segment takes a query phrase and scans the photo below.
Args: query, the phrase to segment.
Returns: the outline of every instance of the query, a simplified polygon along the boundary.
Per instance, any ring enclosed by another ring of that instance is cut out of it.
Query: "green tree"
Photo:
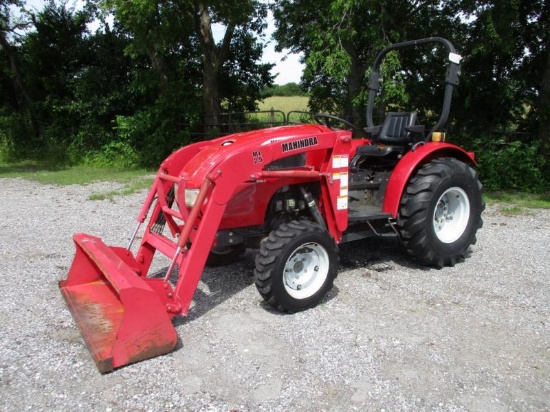
[[[457,13],[463,13],[468,20],[467,33],[461,45],[462,52],[465,57],[462,67],[463,75],[461,79],[460,90],[456,100],[459,110],[455,111],[457,122],[465,133],[477,134],[492,129],[508,128],[516,122],[523,114],[524,109],[521,104],[511,104],[523,86],[517,75],[518,60],[523,52],[521,42],[516,41],[520,31],[517,8],[514,4],[516,0],[503,0],[493,5],[486,1],[458,2],[455,8]]]
[[[17,31],[22,30],[29,26],[30,22],[26,22],[20,18],[14,18],[12,10],[14,7],[23,10],[24,2],[17,0],[0,0],[0,50],[2,54],[4,66],[3,69],[3,74],[12,80],[13,84],[13,90],[16,94],[18,99],[30,102],[30,98],[23,83],[20,67],[17,54],[17,46],[14,44],[13,37],[17,36]]]
[[[178,56],[178,63],[188,75],[185,79],[191,87],[198,89],[201,96],[205,124],[212,126],[218,123],[218,117],[224,106],[232,110],[253,108],[261,89],[273,81],[269,71],[272,65],[260,63],[262,48],[255,36],[260,36],[265,27],[266,6],[258,1],[248,0],[243,2],[223,1],[161,1],[143,0],[132,2],[117,0],[107,0],[105,4],[112,10],[133,41],[127,51],[134,57],[145,54],[158,74],[160,95],[166,91],[171,78],[166,61],[168,56]],[[215,23],[224,30],[223,38],[217,43],[214,37],[212,27]]]
[[[5,65],[2,87],[9,93],[3,94],[4,99],[0,113],[5,131],[4,152],[7,146],[13,150],[12,155],[19,158],[26,157],[49,158],[57,163],[78,160],[88,152],[101,150],[114,137],[113,122],[117,115],[131,112],[135,99],[129,86],[134,67],[123,53],[128,41],[116,28],[112,30],[105,24],[93,34],[88,30],[88,23],[101,15],[91,6],[78,11],[62,3],[48,2],[42,10],[36,12],[20,11],[20,18],[30,22],[25,27],[34,29],[19,32],[18,41],[8,45],[11,61],[17,64],[16,70],[8,70],[10,64]]]
[[[282,0],[272,5],[276,23],[275,37],[278,51],[286,48],[293,52],[302,52],[306,66],[302,83],[311,93],[310,108],[315,111],[325,110],[342,114],[354,120],[359,127],[363,124],[364,118],[367,78],[366,74],[376,54],[383,46],[399,41],[431,36],[435,27],[444,28],[446,6],[437,1],[414,1],[398,0],[390,2],[382,0],[333,0],[326,2],[318,2],[310,0]],[[398,68],[399,62],[394,59],[392,68]]]
[[[221,111],[220,96],[220,82],[222,78],[222,71],[224,66],[229,60],[232,42],[237,39],[242,40],[238,43],[242,46],[250,46],[243,50],[237,49],[237,53],[243,53],[250,52],[252,45],[253,37],[246,38],[245,33],[255,33],[260,34],[265,27],[266,6],[258,1],[248,0],[239,2],[218,0],[209,2],[197,1],[189,2],[187,9],[187,14],[192,22],[201,48],[203,64],[203,88],[202,92],[205,121],[206,125],[214,125],[218,123],[218,117]],[[215,23],[221,24],[226,28],[222,40],[217,44],[214,38],[211,26]]]
[[[193,37],[193,30],[185,23],[178,3],[166,1],[126,1],[97,1],[108,12],[113,13],[118,31],[126,40],[126,44],[119,57],[128,59],[132,67],[130,72],[128,90],[134,97],[135,106],[132,111],[120,112],[116,119],[115,127],[120,142],[131,146],[139,153],[142,163],[149,165],[155,165],[171,151],[189,141],[189,130],[197,120],[201,112],[201,107],[195,103],[200,97],[200,59],[196,52],[197,44]]]
[[[550,182],[548,137],[550,124],[550,2],[543,0],[530,1],[510,0],[497,1],[491,0],[456,1],[455,7],[467,18],[467,34],[463,43],[464,56],[463,75],[456,101],[459,111],[455,111],[457,128],[464,143],[479,152],[482,169],[490,165],[491,173],[485,173],[490,187],[503,189],[521,187],[537,191],[548,190]],[[515,131],[530,132],[516,134]]]
[[[105,25],[94,33],[90,32],[88,24],[98,16],[97,12],[92,6],[77,10],[62,3],[48,2],[41,11],[28,13],[35,29],[24,34],[20,47],[22,72],[26,86],[33,101],[33,105],[40,128],[40,133],[31,143],[31,147],[41,158],[45,155],[57,163],[80,160],[88,151],[99,150],[113,138],[112,128],[115,116],[131,110],[133,100],[127,91],[132,68],[128,59],[124,59],[123,50],[127,43],[125,38]]]
[[[550,2],[546,1],[520,2],[520,23],[524,28],[525,43],[527,52],[524,59],[521,72],[524,76],[526,88],[532,110],[529,117],[529,121],[537,125],[537,135],[539,143],[540,153],[546,156],[550,155]]]
[[[0,96],[2,96],[2,106],[0,110],[0,116],[2,116],[2,123],[1,127],[4,131],[3,136],[4,142],[0,141],[3,146],[12,146],[18,135],[30,133],[34,138],[39,135],[39,125],[34,110],[33,100],[24,81],[21,65],[21,57],[19,49],[20,43],[19,32],[29,27],[30,21],[23,17],[24,7],[24,2],[19,0],[0,0]],[[23,125],[23,133],[16,133],[19,125]],[[14,16],[14,10],[19,10],[19,16]],[[27,124],[30,128],[25,127]]]
[[[86,25],[90,20],[90,14],[84,11],[75,11],[65,6],[49,3],[39,12],[30,14],[33,24],[34,30],[27,33],[22,43],[20,50],[23,55],[23,72],[28,89],[34,103],[35,110],[40,126],[40,138],[46,144],[69,143],[71,136],[76,132],[78,125],[78,120],[68,109],[68,103],[73,101],[73,96],[71,92],[71,85],[74,81],[75,77],[82,67],[83,59],[89,58],[85,37],[87,33]]]
[[[262,92],[262,98],[273,96],[304,96],[307,94],[304,90],[299,84],[292,82],[282,85],[276,85],[266,88]]]

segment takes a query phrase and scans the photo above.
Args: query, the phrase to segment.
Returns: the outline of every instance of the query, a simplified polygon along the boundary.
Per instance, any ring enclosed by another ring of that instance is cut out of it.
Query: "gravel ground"
[[[256,411],[365,411],[448,410],[497,411],[550,410],[550,211],[541,210],[520,216],[506,216],[493,206],[488,208],[471,257],[455,267],[439,270],[422,268],[409,260],[394,241],[368,240],[341,247],[341,268],[333,290],[319,307],[293,315],[278,314],[264,305],[252,282],[253,254],[248,252],[242,262],[222,268],[206,269],[189,316],[174,322],[181,342],[175,352],[100,375],[58,290],[57,281],[65,278],[75,252],[71,234],[84,231],[101,237],[107,244],[125,245],[145,193],[101,201],[86,200],[91,193],[105,192],[118,186],[108,183],[62,187],[43,185],[20,179],[0,179],[0,207],[3,219],[0,225],[0,294],[0,410],[111,411],[123,410]]]

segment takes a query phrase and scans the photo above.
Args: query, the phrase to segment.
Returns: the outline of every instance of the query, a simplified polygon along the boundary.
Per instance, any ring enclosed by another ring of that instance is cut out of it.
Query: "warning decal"
[[[348,208],[348,197],[346,196],[339,196],[337,199],[337,210],[344,210]]]
[[[349,163],[349,159],[348,155],[335,155],[332,160],[332,165],[333,169],[346,168],[347,168]]]

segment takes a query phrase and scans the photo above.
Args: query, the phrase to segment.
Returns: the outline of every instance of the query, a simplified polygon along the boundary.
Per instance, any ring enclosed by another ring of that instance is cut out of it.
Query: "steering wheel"
[[[349,128],[344,130],[354,130],[355,126],[350,122],[346,120],[339,117],[324,113],[317,113],[313,115],[313,116],[316,122],[322,125],[324,125],[332,129],[339,129],[331,127],[331,123],[330,120],[336,121],[336,122],[344,124]]]

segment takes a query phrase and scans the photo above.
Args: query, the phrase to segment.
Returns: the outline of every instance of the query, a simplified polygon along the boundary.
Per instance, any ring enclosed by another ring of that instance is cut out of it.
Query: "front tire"
[[[477,174],[470,166],[454,158],[440,158],[432,161],[421,167],[410,181],[401,200],[397,225],[403,243],[408,252],[422,264],[436,267],[451,266],[465,258],[471,245],[476,243],[476,231],[483,226],[481,214],[485,207],[482,197],[482,186],[478,179]]]
[[[261,242],[260,250],[256,257],[256,268],[254,273],[256,286],[262,297],[271,305],[281,311],[288,312],[294,312],[307,309],[318,304],[325,295],[333,286],[333,282],[337,275],[338,265],[338,252],[336,244],[330,234],[323,228],[317,224],[307,220],[284,223]]]

